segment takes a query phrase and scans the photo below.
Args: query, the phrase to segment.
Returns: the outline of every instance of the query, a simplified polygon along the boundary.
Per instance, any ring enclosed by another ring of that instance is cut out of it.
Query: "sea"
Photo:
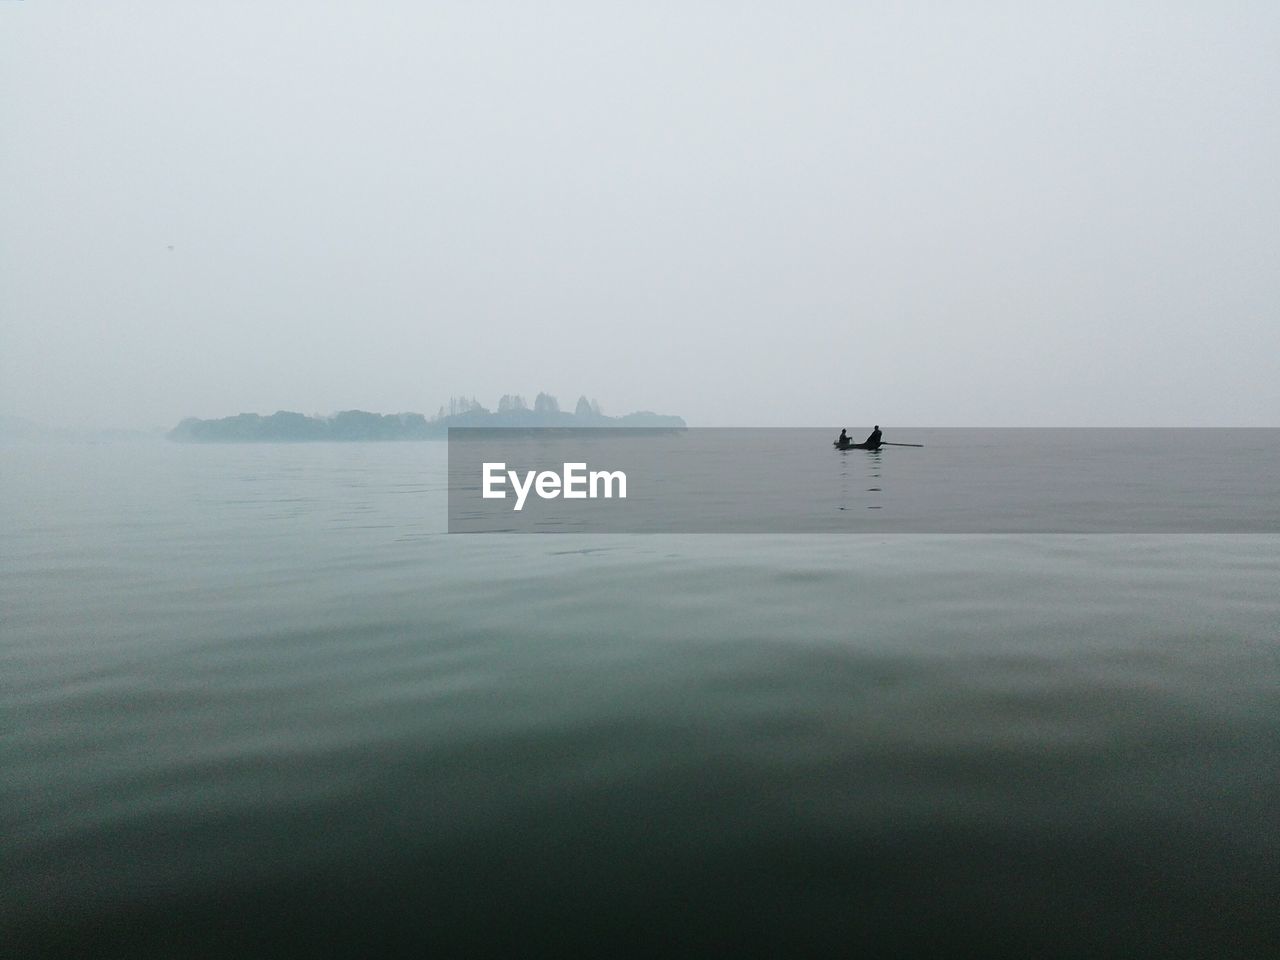
[[[182,444],[157,442],[3,444],[0,456],[0,953],[7,957],[911,957],[1280,957],[1280,543],[1267,456],[1236,461],[1219,444],[1184,452],[1216,464],[1187,496],[1188,511],[1212,503],[1263,532],[993,533],[814,532],[813,517],[870,506],[859,462],[833,450],[830,497],[817,481],[803,533],[447,533],[448,448],[444,443]],[[941,457],[902,452],[873,484],[887,504],[895,486],[944,477],[951,496],[980,481]],[[1067,471],[1097,446],[1050,441]],[[1014,431],[993,455],[1016,467],[1021,456]],[[1040,460],[1026,475],[1045,475],[1046,443],[1026,444]]]

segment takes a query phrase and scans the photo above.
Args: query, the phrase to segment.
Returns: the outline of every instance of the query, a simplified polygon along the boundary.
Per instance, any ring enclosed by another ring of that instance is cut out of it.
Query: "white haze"
[[[694,425],[1280,425],[1280,201],[1280,5],[1273,2],[986,4],[803,2],[133,2],[0,2],[0,413],[56,424],[150,427],[247,411],[434,410],[452,394],[473,394],[491,407],[503,392],[598,396],[607,413],[643,409],[682,414]]]

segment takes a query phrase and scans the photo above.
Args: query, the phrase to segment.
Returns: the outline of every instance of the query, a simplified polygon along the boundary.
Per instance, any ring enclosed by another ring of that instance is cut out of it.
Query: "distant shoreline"
[[[539,411],[523,409],[490,412],[480,408],[429,419],[418,413],[380,414],[357,410],[344,411],[329,417],[318,417],[283,410],[265,417],[251,412],[218,419],[186,418],[166,435],[171,441],[195,443],[243,442],[401,441],[445,440],[450,427],[533,428],[603,427],[684,429],[686,424],[682,417],[644,411],[613,417],[594,412]]]

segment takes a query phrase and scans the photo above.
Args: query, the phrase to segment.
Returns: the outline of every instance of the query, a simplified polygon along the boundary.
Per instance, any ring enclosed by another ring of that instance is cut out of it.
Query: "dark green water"
[[[182,445],[0,447],[3,516],[0,944],[10,956],[705,955],[1264,957],[1280,951],[1280,590],[1278,536],[445,536],[443,444],[186,447]]]

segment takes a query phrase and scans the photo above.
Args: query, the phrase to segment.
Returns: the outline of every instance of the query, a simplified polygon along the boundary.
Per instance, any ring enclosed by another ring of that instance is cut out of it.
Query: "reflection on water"
[[[874,496],[868,497],[851,495],[851,485],[866,494],[879,494],[883,489],[879,486],[858,486],[864,483],[878,483],[881,478],[883,450],[836,450],[838,457],[836,464],[840,480],[839,487],[840,494],[836,508],[841,511],[861,506],[867,509],[879,509],[880,505]]]

